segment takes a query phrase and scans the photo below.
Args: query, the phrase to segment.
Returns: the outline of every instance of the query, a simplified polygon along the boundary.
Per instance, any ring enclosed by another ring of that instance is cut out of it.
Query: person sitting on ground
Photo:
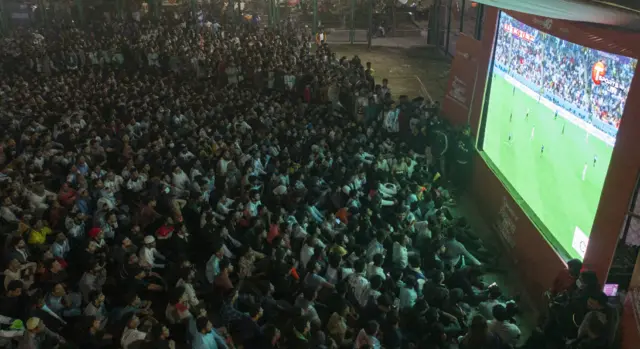
[[[489,321],[488,327],[490,331],[497,335],[505,345],[516,346],[521,336],[521,332],[518,326],[511,322],[506,308],[503,304],[498,304],[493,307],[493,320]]]

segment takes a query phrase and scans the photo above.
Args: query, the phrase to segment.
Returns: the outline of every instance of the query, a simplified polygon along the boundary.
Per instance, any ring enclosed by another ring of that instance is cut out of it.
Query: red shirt
[[[307,86],[304,90],[304,99],[306,103],[310,103],[311,97],[310,89]]]

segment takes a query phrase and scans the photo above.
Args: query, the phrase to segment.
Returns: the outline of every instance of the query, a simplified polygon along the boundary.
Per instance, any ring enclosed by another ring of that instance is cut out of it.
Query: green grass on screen
[[[560,251],[564,251],[570,258],[581,258],[572,246],[574,230],[578,226],[588,237],[591,231],[613,149],[610,145],[592,135],[588,136],[585,130],[569,122],[560,115],[554,120],[555,110],[550,109],[517,88],[513,96],[513,85],[498,75],[494,75],[491,87],[485,130],[483,149],[508,185],[515,190],[515,199],[527,205],[521,205],[528,215],[542,223],[560,246],[553,246]],[[585,179],[582,179],[585,163],[587,167]],[[593,164],[594,156],[598,156],[595,168]],[[524,120],[528,109],[530,110],[528,119]],[[533,138],[530,137],[535,127]],[[543,145],[544,152],[540,153]]]

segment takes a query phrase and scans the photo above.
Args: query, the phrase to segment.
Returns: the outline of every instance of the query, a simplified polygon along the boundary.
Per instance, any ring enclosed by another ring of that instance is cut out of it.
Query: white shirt
[[[258,214],[258,207],[262,205],[260,200],[255,202],[251,201],[247,204],[247,210],[250,216],[252,217],[256,217]]]
[[[228,207],[232,204],[233,204],[234,200],[228,198],[223,201],[224,200],[220,200],[217,205],[217,209],[219,213],[224,215],[228,214],[230,210]]]
[[[406,268],[408,264],[408,251],[406,247],[397,242],[394,242],[393,247],[392,260],[394,265],[401,268]]]
[[[185,293],[186,298],[188,303],[191,307],[194,307],[199,305],[199,300],[192,284],[187,282],[181,278],[176,284],[176,287],[184,287]]]
[[[358,302],[362,307],[366,306],[368,299],[369,291],[368,293],[370,283],[363,275],[357,274],[353,274],[349,279],[348,283],[352,290]]]
[[[136,179],[130,178],[127,182],[127,189],[131,190],[131,191],[136,193],[142,191],[144,188],[146,182],[146,178],[142,175],[139,175]]]
[[[374,275],[379,275],[384,280],[386,279],[386,275],[382,267],[376,266],[375,266],[372,261],[367,267],[367,278],[371,279]]]
[[[353,274],[353,269],[349,268],[341,268],[342,270],[342,279],[339,279],[339,270],[335,269],[330,266],[326,269],[325,275],[325,279],[330,283],[335,285],[336,284],[349,276],[349,275]]]
[[[173,173],[172,176],[172,184],[177,188],[182,190],[185,189],[186,185],[189,181],[189,180],[188,176],[183,172],[185,171],[181,171],[178,173]]]
[[[155,263],[157,257],[163,256],[155,249],[157,248],[150,248],[146,246],[144,246],[140,249],[139,256],[141,264],[145,264],[150,266],[153,267],[158,267],[163,265]]]
[[[503,303],[497,300],[493,299],[488,300],[480,303],[478,307],[478,313],[483,316],[488,320],[492,320],[494,319],[492,311],[494,306],[499,304],[504,305]]]
[[[224,176],[225,175],[226,175],[228,168],[228,163],[229,165],[230,161],[224,159],[220,159],[218,162],[218,164],[219,174]]]
[[[124,349],[128,349],[129,345],[137,341],[143,340],[145,339],[147,334],[144,332],[140,331],[136,329],[125,328],[121,340],[121,344],[123,348]]]
[[[314,254],[315,252],[315,248],[306,244],[304,244],[301,250],[300,255],[300,260],[302,264],[302,265],[305,269],[307,265],[311,258]]]
[[[511,323],[507,321],[503,322],[495,320],[490,320],[488,326],[490,331],[494,333],[499,336],[503,343],[514,346],[517,345],[519,339],[521,335],[521,332],[517,325]]]
[[[120,176],[118,175],[114,175],[114,177],[112,180],[106,179],[103,183],[105,188],[110,189],[111,189],[112,192],[116,193],[120,191],[123,183],[124,183],[124,179]]]

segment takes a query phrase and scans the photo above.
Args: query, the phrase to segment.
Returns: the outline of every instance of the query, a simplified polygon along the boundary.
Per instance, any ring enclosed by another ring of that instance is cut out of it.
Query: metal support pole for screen
[[[465,12],[466,4],[466,0],[462,0],[461,5],[460,16],[459,18],[460,22],[459,31],[461,33],[463,33],[464,21]]]
[[[368,0],[368,27],[367,46],[368,50],[370,50],[372,46],[372,40],[374,32],[373,25],[373,10],[374,0],[370,0],[369,2]]]
[[[451,26],[452,12],[452,8],[453,0],[449,0],[449,3],[447,9],[448,12],[447,27],[445,35],[446,35],[445,52],[447,54],[449,54],[450,34]]]
[[[482,35],[482,28],[484,13],[485,8],[484,4],[477,4],[478,7],[476,19],[474,35],[477,40],[480,40]]]
[[[80,24],[84,24],[83,2],[82,0],[81,0],[75,0],[76,8],[77,6],[78,19],[80,23]]]
[[[319,34],[318,33],[318,2],[317,0],[313,0],[312,2],[312,6],[313,22],[312,29],[313,35]]]
[[[4,5],[4,1],[6,0],[0,0],[0,34],[4,35],[6,30],[7,30],[6,26],[8,21],[7,19],[5,10]]]
[[[355,18],[356,4],[356,0],[351,0],[350,5],[350,29],[349,33],[350,41],[351,44],[354,44],[355,40]]]

